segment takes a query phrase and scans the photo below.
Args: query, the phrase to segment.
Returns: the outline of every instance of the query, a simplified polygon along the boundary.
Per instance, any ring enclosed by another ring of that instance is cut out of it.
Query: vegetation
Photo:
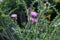
[[[60,40],[60,0],[0,0],[0,39],[3,40]]]

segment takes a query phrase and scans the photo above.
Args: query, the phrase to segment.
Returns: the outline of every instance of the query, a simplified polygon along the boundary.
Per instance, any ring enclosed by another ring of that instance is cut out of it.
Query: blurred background
[[[0,0],[0,40],[60,40],[60,0]]]

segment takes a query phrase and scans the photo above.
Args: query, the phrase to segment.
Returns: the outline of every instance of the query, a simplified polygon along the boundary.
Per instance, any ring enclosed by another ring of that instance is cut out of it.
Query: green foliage
[[[8,40],[15,40],[16,39],[16,40],[60,40],[59,36],[60,37],[60,11],[57,10],[60,10],[60,9],[58,9],[54,7],[56,6],[59,0],[53,0],[52,3],[50,3],[51,0],[49,0],[49,2],[50,4],[48,4],[48,6],[45,5],[46,3],[44,3],[44,0],[33,0],[33,1],[32,0],[3,0],[3,2],[0,2],[0,33],[2,33],[3,35],[5,35]],[[27,8],[31,7],[31,8],[34,8],[37,9],[37,12],[38,12],[38,22],[37,23],[33,23],[29,21],[29,22],[27,22],[27,24],[25,24],[25,22],[22,23],[25,26],[25,29],[22,29],[19,26],[17,22],[16,19],[13,19],[10,17],[10,14],[15,13],[15,12],[18,12],[19,14],[22,14],[21,10],[23,10],[29,18],[29,12]],[[48,16],[49,15],[51,16],[52,13],[54,13],[54,11],[56,12],[57,16],[55,16],[55,18],[53,18],[53,20],[51,22],[50,19],[52,19]],[[35,3],[38,3],[37,8],[34,7],[34,5]],[[46,15],[44,16],[44,14]],[[47,17],[49,18],[47,19]],[[54,11],[53,10],[54,9]],[[57,2],[57,3],[56,2]],[[22,6],[22,7],[21,7]],[[57,7],[58,7],[58,6]],[[52,8],[52,9],[51,8]],[[46,13],[46,14],[45,14]],[[45,18],[46,17],[46,18]],[[49,19],[49,20],[48,19]],[[23,23],[24,23],[24,24]],[[5,40],[6,40],[6,39]]]

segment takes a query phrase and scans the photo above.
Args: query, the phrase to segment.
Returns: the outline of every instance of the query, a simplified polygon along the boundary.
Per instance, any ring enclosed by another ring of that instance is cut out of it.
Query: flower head
[[[29,12],[30,12],[30,16],[32,16],[37,17],[38,13],[33,10],[34,9],[28,8]]]
[[[37,22],[38,20],[39,19],[30,17],[29,19],[28,17],[28,21]]]
[[[28,8],[28,9],[30,13],[30,17],[28,17],[28,21],[34,22],[34,23],[38,21],[38,19],[36,18],[38,15],[39,14],[30,8]]]
[[[17,14],[11,14],[12,19],[13,18],[16,18],[17,16]]]
[[[30,17],[31,16],[37,17],[38,13],[34,11],[31,11],[30,13]]]

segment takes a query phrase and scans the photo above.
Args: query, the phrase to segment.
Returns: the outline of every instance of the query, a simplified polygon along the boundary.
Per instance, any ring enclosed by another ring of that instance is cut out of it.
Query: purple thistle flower
[[[28,17],[28,21],[30,21],[34,23],[38,22],[38,19],[34,17],[37,17],[38,15],[39,14],[30,8],[28,8],[28,9],[30,13],[30,17]]]
[[[30,17],[31,16],[37,17],[38,13],[34,11],[31,11],[30,13]]]
[[[13,18],[16,18],[17,16],[17,14],[11,14],[12,19]]]
[[[30,17],[29,19],[28,17],[28,21],[37,22],[38,20],[39,19]]]
[[[30,8],[28,8],[29,12],[30,12],[30,16],[38,17],[36,16],[39,14]]]

